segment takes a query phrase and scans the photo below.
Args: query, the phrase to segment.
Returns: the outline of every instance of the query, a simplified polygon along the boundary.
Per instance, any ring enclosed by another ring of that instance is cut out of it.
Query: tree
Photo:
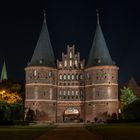
[[[121,88],[121,92],[120,99],[122,103],[122,109],[121,109],[122,111],[122,115],[123,119],[138,119],[136,120],[140,119],[140,107],[139,109],[140,104],[140,100],[134,95],[132,90],[128,87],[126,88],[125,86],[122,90]]]
[[[123,105],[126,106],[132,103],[138,99],[134,94],[132,90],[128,87],[123,87],[123,89],[121,89],[121,92],[120,99]]]

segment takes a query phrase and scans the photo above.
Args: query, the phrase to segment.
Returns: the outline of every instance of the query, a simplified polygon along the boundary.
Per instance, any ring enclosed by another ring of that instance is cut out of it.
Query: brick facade
[[[95,117],[99,119],[106,120],[108,116],[112,115],[113,113],[117,114],[118,108],[118,69],[115,65],[109,66],[94,66],[89,68],[85,68],[85,60],[80,60],[80,53],[75,53],[75,46],[67,46],[67,54],[62,53],[62,60],[57,60],[57,67],[53,68],[45,66],[28,66],[25,68],[26,78],[26,86],[25,84],[26,91],[25,108],[34,110],[34,120],[39,121],[62,122],[64,122],[66,118],[65,115],[65,111],[69,109],[74,109],[79,112],[78,119],[81,119],[86,122],[89,121],[94,121]]]

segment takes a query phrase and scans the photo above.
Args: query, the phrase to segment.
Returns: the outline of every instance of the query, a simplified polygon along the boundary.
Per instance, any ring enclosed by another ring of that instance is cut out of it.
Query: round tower
[[[95,34],[92,46],[87,63],[85,71],[85,85],[86,95],[85,102],[86,114],[86,121],[94,121],[96,117],[96,119],[105,120],[109,118],[110,116],[115,115],[117,116],[118,108],[118,68],[114,63],[112,60],[108,49],[100,26],[99,19],[99,15],[97,12],[97,25]]]
[[[53,51],[49,37],[49,35],[46,23],[45,12],[44,15],[44,20],[41,32],[40,33],[38,41],[31,60],[27,67],[25,69],[26,81],[25,88],[26,92],[25,97],[25,109],[26,107],[25,119],[27,119],[39,121],[48,121],[55,122],[56,120],[56,95],[57,75],[57,70],[55,66],[55,60],[54,56]]]

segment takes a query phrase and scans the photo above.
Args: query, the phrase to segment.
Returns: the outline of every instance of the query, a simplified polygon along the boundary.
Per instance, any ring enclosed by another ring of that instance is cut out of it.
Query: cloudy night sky
[[[94,0],[55,0],[47,0],[44,2],[38,1],[38,3],[34,1],[23,2],[19,1],[15,2],[6,2],[0,4],[0,70],[5,58],[7,69],[9,79],[17,81],[24,81],[24,69],[29,61],[30,61],[37,42],[40,31],[42,26],[43,18],[43,14],[42,9],[46,9],[46,13],[47,23],[48,28],[53,49],[55,54],[55,58],[61,58],[61,53],[66,51],[67,44],[71,45],[75,44],[76,48],[81,54],[81,58],[85,58],[87,60],[90,49],[92,45],[96,27],[96,9],[99,9],[100,17],[100,22],[105,39],[112,58],[116,63],[116,65],[120,68],[119,73],[119,83],[121,84],[127,81],[132,75],[140,85],[140,4],[134,0]]]

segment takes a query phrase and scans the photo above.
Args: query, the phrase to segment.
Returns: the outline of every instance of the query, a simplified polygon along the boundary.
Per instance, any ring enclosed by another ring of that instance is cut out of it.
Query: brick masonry
[[[80,53],[75,53],[75,46],[67,46],[67,54],[62,53],[62,61],[57,60],[57,68],[54,68],[42,66],[28,66],[25,68],[26,80],[26,86],[25,84],[26,94],[25,105],[26,109],[32,109],[34,112],[34,120],[39,121],[61,122],[65,122],[65,111],[71,108],[76,109],[79,113],[79,118],[83,119],[86,123],[88,121],[93,122],[95,117],[99,119],[106,120],[108,116],[110,116],[114,113],[118,113],[118,67],[114,65],[110,66],[94,66],[89,68],[85,68],[85,60],[80,60]]]

